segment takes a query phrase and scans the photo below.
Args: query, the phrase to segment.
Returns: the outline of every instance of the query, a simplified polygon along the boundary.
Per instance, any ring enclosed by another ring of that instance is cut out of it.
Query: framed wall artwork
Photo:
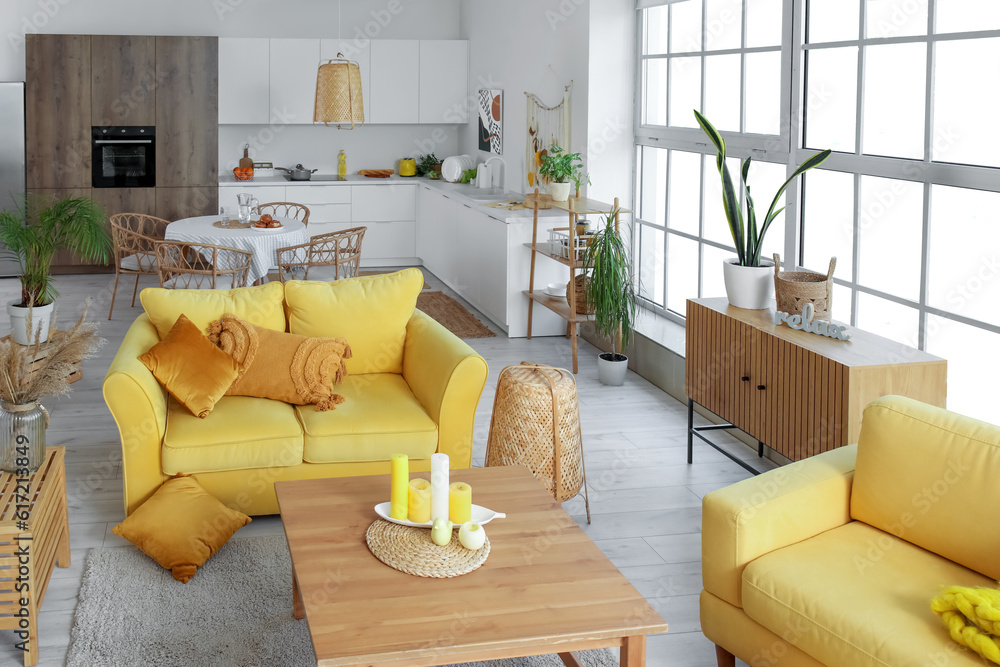
[[[503,91],[494,89],[480,89],[478,97],[479,116],[478,125],[478,146],[480,150],[502,156],[503,104]]]

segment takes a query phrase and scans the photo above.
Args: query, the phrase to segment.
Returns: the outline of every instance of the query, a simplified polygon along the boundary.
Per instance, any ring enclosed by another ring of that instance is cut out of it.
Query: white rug
[[[143,665],[178,667],[282,667],[315,666],[316,660],[305,621],[292,619],[290,583],[292,570],[284,536],[232,539],[185,585],[175,581],[170,573],[133,547],[96,548],[91,551],[85,567],[66,664],[70,667],[137,667]],[[472,663],[464,667],[563,667],[557,655]],[[578,654],[585,667],[611,667],[619,665],[617,651],[603,650]]]

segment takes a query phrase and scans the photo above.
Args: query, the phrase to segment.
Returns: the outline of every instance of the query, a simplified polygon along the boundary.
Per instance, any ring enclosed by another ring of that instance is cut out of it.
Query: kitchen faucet
[[[506,183],[507,169],[506,164],[502,158],[497,156],[492,156],[483,163],[488,167],[492,161],[497,160],[502,166],[502,182],[503,192],[505,195],[507,191],[506,187]],[[495,179],[491,179],[490,188],[494,184],[491,182]]]

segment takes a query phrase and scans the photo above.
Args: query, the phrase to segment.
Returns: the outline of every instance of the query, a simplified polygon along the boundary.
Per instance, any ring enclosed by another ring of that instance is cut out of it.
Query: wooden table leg
[[[583,667],[581,662],[580,662],[571,651],[567,653],[559,653],[558,656],[563,662],[566,667]]]
[[[293,569],[292,577],[293,581],[292,580],[293,610],[293,618],[297,619],[301,619],[305,617],[304,606],[302,601],[301,592]]]
[[[624,637],[620,652],[620,667],[645,667],[646,661],[646,635]]]

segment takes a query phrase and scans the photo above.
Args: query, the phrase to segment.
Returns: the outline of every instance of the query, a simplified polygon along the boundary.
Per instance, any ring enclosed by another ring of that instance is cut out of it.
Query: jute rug
[[[233,539],[228,543],[185,585],[174,580],[169,572],[133,547],[93,548],[86,562],[66,664],[70,667],[135,667],[144,665],[178,667],[305,667],[317,664],[305,620],[293,620],[291,605],[291,565],[284,536]],[[562,667],[563,663],[556,655],[471,663],[462,667]],[[618,665],[617,651],[602,650],[577,653],[585,667],[610,667]]]
[[[491,330],[453,298],[437,291],[419,293],[416,307],[440,323],[447,329],[460,338],[472,338],[495,337],[495,333]]]
[[[379,270],[359,270],[357,276],[363,276],[386,275],[391,272]],[[430,286],[425,281],[422,288],[424,290],[429,290]]]

